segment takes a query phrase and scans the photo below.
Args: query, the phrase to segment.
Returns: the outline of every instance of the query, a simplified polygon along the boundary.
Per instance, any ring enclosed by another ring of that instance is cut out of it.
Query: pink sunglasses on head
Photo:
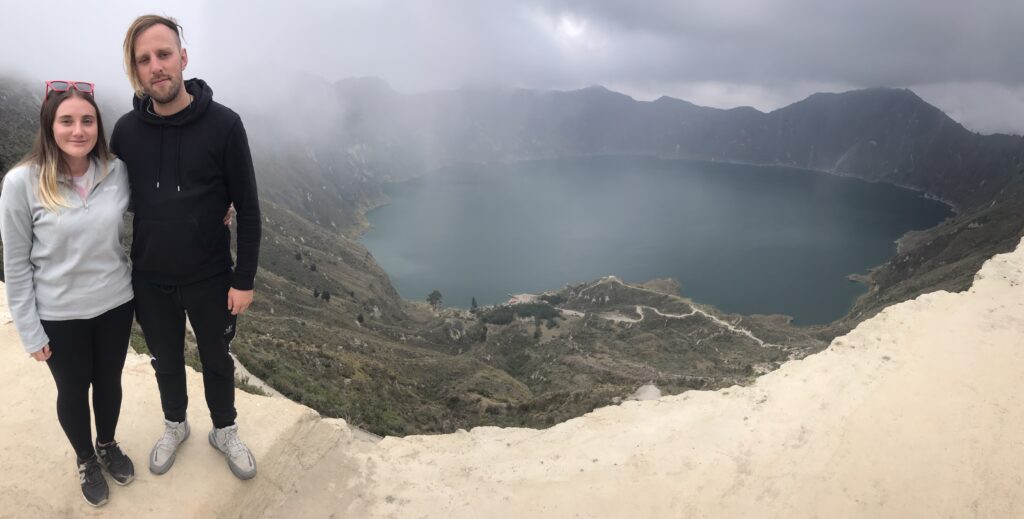
[[[95,87],[93,83],[81,81],[53,80],[49,81],[46,81],[46,90],[44,94],[44,100],[47,98],[50,92],[64,92],[73,89],[83,93],[94,95]]]

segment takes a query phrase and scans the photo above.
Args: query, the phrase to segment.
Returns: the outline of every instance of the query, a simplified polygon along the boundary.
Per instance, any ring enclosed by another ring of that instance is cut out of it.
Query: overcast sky
[[[769,112],[817,92],[884,86],[910,88],[974,131],[1024,133],[1024,0],[681,0],[673,1],[407,0],[180,1],[176,2],[129,1],[43,2],[5,2],[0,19],[0,75],[16,75],[40,82],[45,79],[94,80],[101,96],[126,106],[131,95],[121,65],[120,47],[126,27],[136,15],[153,12],[175,16],[183,26],[191,61],[185,77],[204,77],[213,87],[217,98],[229,103],[274,102],[284,86],[303,93],[289,78],[317,76],[331,81],[346,77],[377,76],[402,93],[473,86],[503,86],[565,90],[599,84],[645,101],[668,95],[703,105],[725,108],[747,105]]]

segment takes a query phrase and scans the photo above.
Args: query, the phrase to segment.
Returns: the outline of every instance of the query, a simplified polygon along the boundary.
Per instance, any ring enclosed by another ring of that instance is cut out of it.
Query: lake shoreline
[[[427,180],[444,170],[462,167],[484,167],[500,165],[539,163],[567,160],[609,158],[654,160],[667,164],[671,163],[715,166],[728,165],[759,168],[779,168],[859,181],[871,184],[889,185],[912,192],[927,200],[938,202],[947,208],[950,214],[942,220],[926,228],[906,231],[893,241],[896,249],[881,262],[858,272],[851,272],[844,275],[844,280],[865,286],[866,290],[850,301],[844,314],[826,322],[802,324],[794,316],[784,313],[752,313],[726,312],[714,304],[703,303],[725,313],[736,315],[779,315],[795,322],[794,326],[805,328],[826,328],[853,318],[852,311],[861,300],[870,296],[877,286],[872,280],[872,273],[900,252],[900,243],[914,233],[921,233],[935,228],[960,214],[960,208],[951,201],[930,195],[922,189],[879,180],[871,180],[833,171],[803,167],[780,163],[768,164],[700,157],[669,156],[648,154],[601,153],[597,154],[576,154],[565,156],[481,162],[475,161],[462,161],[430,169],[417,176],[403,180],[384,182],[386,192],[389,186],[400,186]],[[345,231],[356,240],[362,240],[366,233],[375,227],[368,220],[369,213],[394,203],[389,198],[360,213],[361,224]],[[546,287],[543,291],[555,291],[567,283],[579,282],[581,280],[570,280],[558,285]],[[631,283],[642,283],[647,280],[635,279]],[[455,308],[464,308],[458,305],[445,305]]]

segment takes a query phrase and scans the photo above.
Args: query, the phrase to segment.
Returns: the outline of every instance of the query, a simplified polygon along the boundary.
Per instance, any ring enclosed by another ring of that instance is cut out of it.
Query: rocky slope
[[[15,165],[26,153],[30,149],[33,137],[38,126],[39,106],[38,91],[33,91],[24,83],[0,77],[0,172],[5,172]]]

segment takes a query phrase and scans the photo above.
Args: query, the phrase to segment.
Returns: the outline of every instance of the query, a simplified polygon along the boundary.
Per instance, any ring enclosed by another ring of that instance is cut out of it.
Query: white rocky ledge
[[[125,396],[118,438],[137,464],[139,476],[129,487],[112,486],[110,504],[94,511],[80,499],[73,457],[54,415],[55,389],[46,367],[24,356],[8,318],[0,339],[0,376],[5,404],[0,417],[0,515],[20,517],[102,516],[107,517],[506,517],[868,517],[1024,517],[1024,245],[986,262],[970,291],[954,294],[939,291],[887,309],[823,351],[764,375],[752,386],[686,394],[604,408],[545,430],[484,428],[447,435],[386,438],[379,443],[357,439],[342,420],[323,419],[309,409],[286,400],[238,393],[241,434],[257,455],[260,475],[248,482],[237,481],[204,437],[209,427],[199,374],[189,373],[193,433],[169,474],[154,477],[146,469],[146,455],[163,427],[153,370],[143,357],[131,354],[124,375]]]

